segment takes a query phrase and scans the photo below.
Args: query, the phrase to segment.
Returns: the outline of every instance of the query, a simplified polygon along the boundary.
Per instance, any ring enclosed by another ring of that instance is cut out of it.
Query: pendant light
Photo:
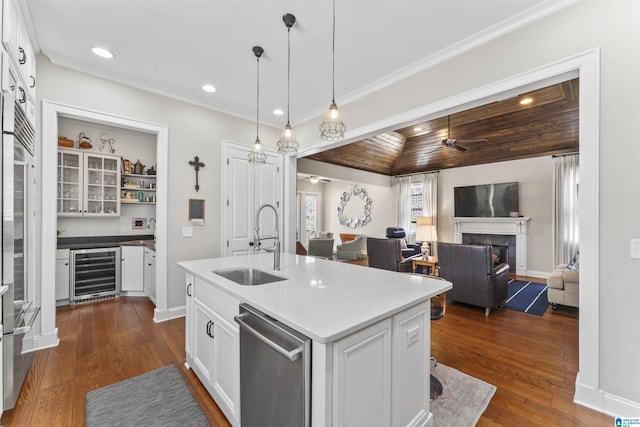
[[[346,126],[342,121],[341,113],[335,101],[335,0],[333,0],[333,29],[332,52],[332,101],[328,110],[325,114],[324,121],[319,127],[322,140],[330,142],[336,142],[343,139]]]
[[[282,131],[280,139],[277,143],[279,153],[292,155],[297,153],[299,145],[295,138],[295,134],[289,120],[290,108],[290,34],[290,30],[295,22],[295,16],[291,14],[285,14],[282,19],[287,28],[288,46],[288,63],[287,86],[287,121],[286,125]]]
[[[259,65],[259,60],[264,51],[262,47],[258,46],[254,46],[252,49],[257,61],[257,85],[256,118],[256,138],[253,149],[248,153],[248,162],[255,165],[266,164],[266,155],[263,150],[261,140],[260,142],[258,134],[259,128]]]

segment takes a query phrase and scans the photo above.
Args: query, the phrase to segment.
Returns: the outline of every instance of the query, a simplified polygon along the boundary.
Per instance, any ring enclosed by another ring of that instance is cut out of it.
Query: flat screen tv
[[[510,217],[512,212],[519,212],[518,182],[512,182],[508,183],[501,183],[459,187],[454,187],[454,215],[457,217]]]

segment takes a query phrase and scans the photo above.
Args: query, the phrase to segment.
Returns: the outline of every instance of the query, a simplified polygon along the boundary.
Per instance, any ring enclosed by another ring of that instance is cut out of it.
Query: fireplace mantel
[[[530,217],[451,217],[454,224],[454,243],[462,243],[462,234],[491,234],[512,235],[516,235],[516,274],[523,275],[527,274],[526,250],[527,246],[527,227]]]

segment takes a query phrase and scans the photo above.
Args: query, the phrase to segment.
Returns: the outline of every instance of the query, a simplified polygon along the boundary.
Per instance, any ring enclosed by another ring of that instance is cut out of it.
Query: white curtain
[[[437,226],[437,216],[438,208],[437,204],[438,196],[438,172],[423,174],[423,216],[433,218],[433,224]]]
[[[553,257],[554,267],[559,264],[569,262],[579,248],[578,230],[579,208],[578,200],[579,180],[579,154],[560,156],[555,158],[554,173],[553,218]]]
[[[406,231],[410,230],[411,220],[411,182],[410,177],[397,177],[398,182],[397,205],[397,218],[398,226],[404,228]]]

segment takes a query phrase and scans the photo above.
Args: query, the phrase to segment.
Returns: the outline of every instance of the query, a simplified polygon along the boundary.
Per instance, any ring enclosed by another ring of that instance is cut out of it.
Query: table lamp
[[[437,231],[435,226],[431,217],[418,217],[416,223],[416,241],[422,242],[422,253],[425,260],[429,255],[429,242],[433,242],[437,241]]]

